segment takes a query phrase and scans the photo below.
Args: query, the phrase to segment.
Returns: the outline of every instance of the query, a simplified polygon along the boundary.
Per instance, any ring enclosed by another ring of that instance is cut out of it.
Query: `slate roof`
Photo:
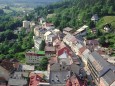
[[[101,76],[107,72],[110,68],[110,67],[109,63],[104,60],[104,59],[95,51],[91,53],[89,57],[89,59],[96,70],[98,71],[99,75],[100,76]]]
[[[109,70],[106,74],[101,77],[101,78],[103,81],[105,85],[106,86],[110,86],[115,80],[115,73],[113,72],[111,71],[113,70]]]

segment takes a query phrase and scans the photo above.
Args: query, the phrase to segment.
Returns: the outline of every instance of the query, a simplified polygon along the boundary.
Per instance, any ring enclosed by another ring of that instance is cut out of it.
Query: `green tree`
[[[110,6],[108,12],[108,14],[112,14],[113,12],[113,6]]]
[[[44,51],[45,46],[46,44],[45,45],[45,40],[41,40],[43,41],[41,42],[39,50]]]
[[[105,44],[106,39],[103,35],[102,37],[100,37],[99,41],[101,45]]]
[[[48,60],[48,58],[46,57],[42,57],[41,59],[40,57],[39,64],[39,70],[47,70]]]

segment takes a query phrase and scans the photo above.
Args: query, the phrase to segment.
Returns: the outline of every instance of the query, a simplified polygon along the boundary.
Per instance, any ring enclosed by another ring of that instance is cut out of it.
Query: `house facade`
[[[28,51],[28,53],[27,51],[25,55],[26,59],[26,63],[29,64],[35,65],[39,65],[39,59],[45,56],[45,52],[42,54],[38,54],[34,52]]]
[[[107,73],[111,68],[110,69],[110,64],[105,61],[97,52],[92,52],[89,56],[87,63],[88,67],[91,72],[91,75],[95,82],[97,86],[100,86],[98,85],[104,81],[101,82],[100,79],[102,77],[106,74],[107,74]],[[111,86],[109,85],[104,85],[107,86]],[[110,78],[112,78],[111,76]],[[102,86],[104,86],[103,84]],[[113,73],[113,75],[114,75],[114,74]],[[115,78],[115,77],[114,76],[114,78]]]
[[[42,42],[42,38],[37,36],[33,36],[34,43],[34,47],[37,51],[38,49],[39,51],[40,45]]]

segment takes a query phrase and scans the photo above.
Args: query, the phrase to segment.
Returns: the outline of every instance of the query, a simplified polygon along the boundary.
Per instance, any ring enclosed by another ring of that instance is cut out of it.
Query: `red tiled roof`
[[[76,76],[72,76],[67,80],[66,85],[67,86],[82,86],[79,82],[79,81]]]
[[[57,55],[59,56],[63,54],[64,51],[65,53],[65,50],[67,54],[70,55],[71,55],[71,50],[70,52],[69,48],[65,47],[63,48],[59,50],[58,49]]]
[[[43,75],[44,74],[40,74],[30,73],[30,79],[29,86],[37,86],[39,83],[40,82],[42,81]]]
[[[84,46],[79,49],[80,53],[83,53],[87,48]]]

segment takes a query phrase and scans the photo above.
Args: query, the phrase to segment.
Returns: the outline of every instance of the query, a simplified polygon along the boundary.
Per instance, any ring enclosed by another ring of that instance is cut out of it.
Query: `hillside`
[[[101,28],[102,28],[103,25],[107,24],[111,24],[112,28],[115,28],[115,16],[105,16],[101,18],[98,23],[99,24],[98,27]]]
[[[50,17],[47,18],[47,22],[51,22],[55,24],[54,25],[62,31],[64,27],[71,27],[75,30],[79,28],[80,27],[85,24],[89,26],[88,31],[86,38],[89,39],[99,39],[101,45],[103,46],[105,44],[105,40],[109,40],[108,41],[107,45],[108,44],[110,48],[115,48],[115,33],[115,21],[115,0],[65,0],[65,1],[54,4],[44,7],[39,7],[35,9],[35,13],[37,13],[39,17],[40,16],[45,17],[50,14],[54,16]],[[103,29],[103,26],[107,24],[108,22],[110,26],[111,24],[111,31],[109,33],[105,33]],[[92,21],[91,22],[91,17],[95,14],[97,14],[99,18],[99,19],[96,23]],[[94,29],[95,27],[97,32],[95,34],[90,32]]]

